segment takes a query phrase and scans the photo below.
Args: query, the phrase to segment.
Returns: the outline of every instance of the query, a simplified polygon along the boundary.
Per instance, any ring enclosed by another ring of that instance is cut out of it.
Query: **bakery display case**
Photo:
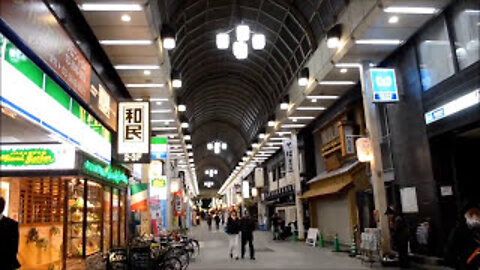
[[[67,232],[68,242],[67,257],[79,257],[83,256],[83,227],[84,213],[85,203],[84,198],[85,180],[81,179],[72,179],[68,184],[69,197],[68,200],[68,221]]]
[[[103,190],[101,185],[91,181],[87,181],[87,203],[86,234],[86,256],[101,251],[101,243],[102,201]]]

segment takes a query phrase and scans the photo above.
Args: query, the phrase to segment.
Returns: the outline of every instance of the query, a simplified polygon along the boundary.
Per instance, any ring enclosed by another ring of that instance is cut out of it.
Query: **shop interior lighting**
[[[163,48],[167,50],[171,50],[175,48],[176,46],[175,33],[173,29],[168,25],[164,24],[163,26],[162,24],[161,35]]]
[[[321,111],[326,109],[325,107],[317,106],[318,107],[310,106],[300,106],[296,108],[296,110],[301,111]]]
[[[165,86],[164,84],[149,83],[141,84],[136,84],[130,83],[132,84],[126,84],[126,87],[129,88],[161,88]]]
[[[102,3],[85,3],[80,5],[80,9],[84,11],[140,11],[142,10],[142,6],[138,4],[126,4],[114,3],[110,4]]]
[[[334,100],[339,98],[339,96],[335,95],[310,95],[312,96],[307,96],[307,99],[314,100],[312,99],[323,100]]]
[[[353,81],[320,81],[319,84],[322,85],[354,85],[357,83]]]
[[[156,70],[160,69],[160,66],[158,65],[130,65],[124,64],[126,65],[114,65],[115,69],[120,70]]]
[[[392,6],[384,8],[384,12],[388,13],[407,14],[434,14],[438,12],[438,9],[431,7],[421,7],[395,6]]]
[[[356,44],[363,45],[398,45],[402,43],[404,41],[397,39],[359,39],[355,41]]]
[[[305,67],[304,69],[303,67],[298,76],[298,78],[297,82],[299,86],[303,87],[307,85],[309,81],[309,69]]]
[[[153,41],[149,40],[99,40],[100,44],[110,46],[110,45],[125,46],[144,46],[151,45]]]
[[[159,110],[152,110],[151,113],[159,114],[170,113],[173,111],[170,109],[161,109]]]

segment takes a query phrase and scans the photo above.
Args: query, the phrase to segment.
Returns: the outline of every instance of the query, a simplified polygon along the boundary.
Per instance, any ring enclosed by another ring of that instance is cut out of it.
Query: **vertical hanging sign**
[[[293,173],[293,147],[295,147],[297,146],[294,146],[292,140],[288,139],[283,141],[283,149],[285,157],[286,174],[287,173]]]
[[[149,102],[120,102],[118,106],[118,127],[117,150],[121,161],[127,163],[150,163],[150,119]]]

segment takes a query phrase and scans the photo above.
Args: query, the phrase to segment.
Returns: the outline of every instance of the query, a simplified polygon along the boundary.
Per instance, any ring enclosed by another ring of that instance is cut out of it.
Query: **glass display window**
[[[118,247],[119,245],[119,194],[119,190],[115,188],[114,190],[113,188],[112,205],[112,247]]]
[[[101,185],[91,181],[87,181],[87,203],[86,236],[86,256],[100,251],[101,245],[101,234],[102,202],[103,190]]]
[[[110,248],[111,238],[111,188],[107,186],[105,188],[104,186],[103,197],[103,201],[104,207],[103,212],[103,250],[104,254],[106,254]]]
[[[85,184],[85,180],[81,179],[73,179],[68,185],[69,194],[68,203],[68,242],[67,257],[83,257],[83,227],[84,213],[85,203],[84,198]]]
[[[459,68],[463,69],[477,62],[480,58],[480,6],[478,0],[459,0],[453,11],[452,22],[453,24],[456,56],[458,60]]]

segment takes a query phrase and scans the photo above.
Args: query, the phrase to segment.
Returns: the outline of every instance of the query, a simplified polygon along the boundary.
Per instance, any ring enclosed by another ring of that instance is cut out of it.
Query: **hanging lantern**
[[[373,153],[371,148],[370,139],[368,138],[360,138],[356,140],[356,143],[357,157],[360,162],[369,162],[373,160]]]

